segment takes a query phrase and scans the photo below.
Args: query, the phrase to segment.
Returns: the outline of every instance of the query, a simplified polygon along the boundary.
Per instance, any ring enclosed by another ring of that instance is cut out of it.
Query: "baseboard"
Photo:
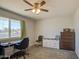
[[[79,59],[79,56],[77,52],[76,51],[76,55],[78,58]]]

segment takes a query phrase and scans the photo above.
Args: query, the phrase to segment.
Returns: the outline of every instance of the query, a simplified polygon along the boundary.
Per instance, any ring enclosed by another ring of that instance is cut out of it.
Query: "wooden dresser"
[[[60,43],[60,49],[71,50],[73,50],[74,52],[75,48],[75,32],[71,32],[69,29],[69,31],[65,31],[61,32],[61,36]]]

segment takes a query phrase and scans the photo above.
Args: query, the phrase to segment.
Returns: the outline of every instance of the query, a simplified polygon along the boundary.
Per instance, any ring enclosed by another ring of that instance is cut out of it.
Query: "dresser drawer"
[[[64,35],[70,36],[76,34],[73,32],[61,32],[61,35],[63,35],[66,36]]]
[[[66,44],[62,45],[61,49],[62,48],[65,49],[69,49],[69,50],[74,48],[70,45],[64,45]]]

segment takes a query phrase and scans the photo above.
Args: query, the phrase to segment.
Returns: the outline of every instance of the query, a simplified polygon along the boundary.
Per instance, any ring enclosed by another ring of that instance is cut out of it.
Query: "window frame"
[[[23,30],[22,32],[22,25],[23,25],[21,21],[21,20],[14,19],[8,18],[8,19],[9,25],[8,23],[9,29],[9,37],[7,38],[0,38],[0,40],[4,40],[7,39],[5,40],[14,39],[21,39],[22,37],[23,32],[22,34]],[[22,36],[18,37],[11,37],[11,20],[13,20],[20,21],[21,33],[20,35]],[[3,18],[7,18],[8,17],[1,17]]]

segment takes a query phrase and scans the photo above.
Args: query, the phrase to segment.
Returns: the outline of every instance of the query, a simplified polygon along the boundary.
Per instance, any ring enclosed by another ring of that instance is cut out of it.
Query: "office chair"
[[[25,52],[23,51],[19,51],[11,55],[9,59],[19,59],[19,57],[24,57],[22,58],[26,59],[25,54]]]
[[[28,48],[29,44],[29,38],[24,38],[21,42],[14,45],[14,49],[16,49],[26,52],[26,48]],[[29,55],[29,53],[26,54]]]
[[[3,48],[0,44],[0,55],[4,54],[3,53]]]
[[[44,36],[40,35],[38,36],[38,40],[35,41],[39,44],[36,46],[42,46],[42,43],[43,37]]]

